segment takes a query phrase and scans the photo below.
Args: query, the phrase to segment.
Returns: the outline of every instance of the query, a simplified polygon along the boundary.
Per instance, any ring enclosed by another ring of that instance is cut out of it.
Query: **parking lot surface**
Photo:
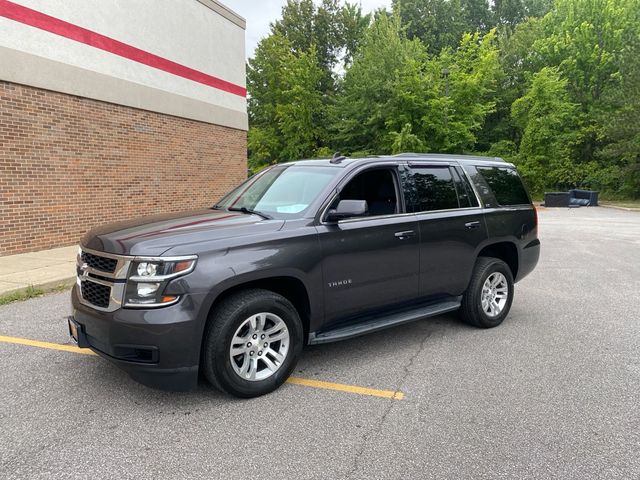
[[[27,478],[297,478],[397,478],[640,479],[640,213],[597,208],[544,210],[540,212],[541,261],[534,273],[518,284],[512,311],[503,326],[483,331],[461,324],[454,315],[440,316],[345,342],[306,348],[295,377],[401,393],[396,399],[351,392],[289,383],[268,396],[242,401],[221,394],[203,384],[193,393],[160,392],[141,386],[111,364],[95,356],[0,341],[0,479]],[[69,312],[68,292],[0,307],[0,336],[69,345],[65,319]]]

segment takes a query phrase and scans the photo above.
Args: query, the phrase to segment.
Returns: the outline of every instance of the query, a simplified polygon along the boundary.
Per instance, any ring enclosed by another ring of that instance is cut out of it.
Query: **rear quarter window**
[[[527,205],[531,203],[529,196],[516,170],[512,168],[504,167],[476,167],[477,172],[481,175],[493,193],[498,205],[504,206],[517,205]]]

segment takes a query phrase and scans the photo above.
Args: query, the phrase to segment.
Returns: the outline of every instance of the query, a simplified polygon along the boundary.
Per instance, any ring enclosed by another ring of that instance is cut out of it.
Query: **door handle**
[[[410,231],[407,231],[397,232],[393,235],[398,239],[402,240],[416,236],[415,231],[411,230]]]
[[[478,221],[471,221],[473,222],[469,222],[465,223],[465,228],[470,229],[476,229],[480,227],[480,222]]]

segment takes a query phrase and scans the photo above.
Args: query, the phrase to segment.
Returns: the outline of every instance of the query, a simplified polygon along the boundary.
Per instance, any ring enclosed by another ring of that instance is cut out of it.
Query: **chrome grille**
[[[97,310],[111,312],[121,308],[123,300],[128,270],[133,257],[91,250],[80,247],[77,259],[77,291],[80,302]]]
[[[117,260],[113,258],[109,258],[97,255],[84,251],[83,251],[81,255],[82,261],[92,268],[103,272],[112,273],[115,271],[117,264]]]
[[[93,282],[89,280],[84,280],[80,282],[81,286],[81,292],[82,298],[91,304],[101,308],[107,308],[109,305],[111,291],[111,287]]]

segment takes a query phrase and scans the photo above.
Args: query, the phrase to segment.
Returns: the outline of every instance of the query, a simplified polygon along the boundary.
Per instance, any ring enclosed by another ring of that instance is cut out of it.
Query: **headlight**
[[[179,297],[174,295],[163,295],[167,285],[174,278],[188,274],[194,269],[197,257],[189,256],[190,257],[144,258],[136,258],[132,263],[127,281],[125,300],[125,307],[150,307],[165,306],[176,302]]]
[[[149,262],[140,262],[137,267],[137,274],[140,276],[152,276],[156,275],[157,271],[158,264]]]

